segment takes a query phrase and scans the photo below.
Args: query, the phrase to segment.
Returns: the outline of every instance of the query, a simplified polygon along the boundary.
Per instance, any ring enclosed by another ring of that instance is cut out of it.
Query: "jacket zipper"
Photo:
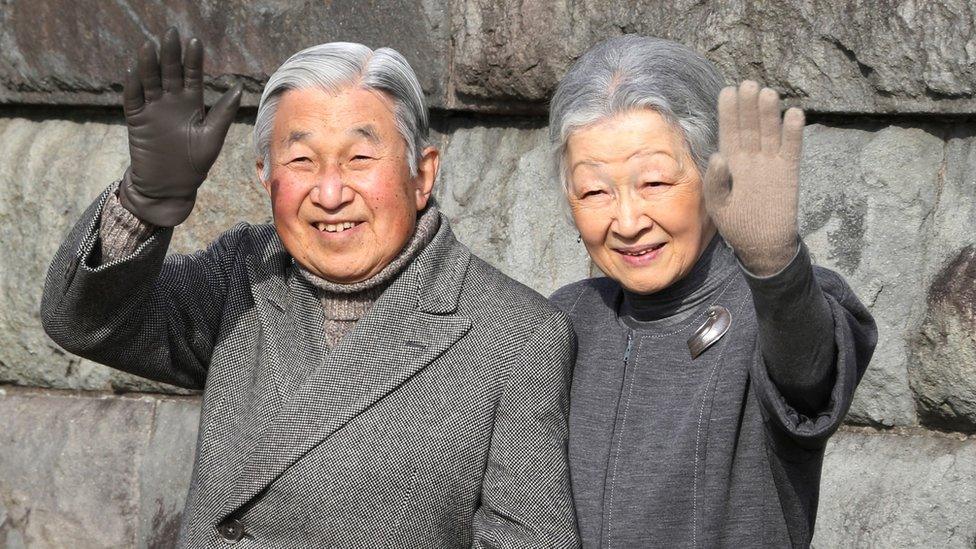
[[[620,394],[618,398],[615,418],[611,435],[611,446],[604,478],[604,506],[600,536],[601,535],[599,547],[611,548],[611,531],[612,525],[608,519],[608,511],[612,512],[613,501],[611,494],[608,500],[607,487],[607,480],[614,481],[610,478],[614,452],[614,445],[616,445],[618,456],[620,451],[620,441],[616,439],[623,434],[618,432],[616,416],[619,416],[621,403],[624,397],[627,375],[627,371],[633,343],[633,330],[628,330],[627,337],[627,343],[623,358],[623,375],[621,383]]]
[[[627,344],[624,356],[623,363],[626,376],[626,369],[629,362],[632,347],[633,337],[633,331],[628,331],[627,338]]]

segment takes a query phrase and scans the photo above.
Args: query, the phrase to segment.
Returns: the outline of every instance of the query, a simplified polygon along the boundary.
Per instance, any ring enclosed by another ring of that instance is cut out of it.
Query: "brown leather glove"
[[[776,274],[788,265],[798,251],[797,211],[799,170],[804,116],[800,109],[790,108],[780,122],[780,96],[770,88],[760,89],[756,82],[745,80],[738,89],[731,87],[724,88],[719,97],[719,152],[711,157],[704,182],[704,193],[707,210],[722,236],[733,248],[743,265],[754,275],[765,276]]]
[[[203,46],[200,40],[191,37],[187,45],[185,57],[181,63],[181,39],[175,28],[169,28],[163,37],[158,61],[155,46],[148,40],[139,51],[137,67],[128,71],[123,91],[123,105],[126,118],[131,163],[120,186],[119,197],[121,204],[142,221],[170,228],[184,221],[192,211],[197,191],[217,157],[240,102],[242,88],[239,83],[225,93],[206,116],[203,99]]]

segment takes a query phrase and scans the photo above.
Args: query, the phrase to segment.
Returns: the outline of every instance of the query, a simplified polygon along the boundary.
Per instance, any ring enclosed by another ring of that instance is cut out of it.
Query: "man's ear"
[[[256,161],[256,175],[258,179],[261,183],[265,189],[269,196],[271,195],[270,182],[265,180],[264,175],[264,160],[259,157]]]
[[[416,196],[416,205],[418,212],[426,207],[432,192],[439,169],[439,152],[436,147],[430,146],[425,148],[418,163],[417,170],[417,175],[414,179]]]

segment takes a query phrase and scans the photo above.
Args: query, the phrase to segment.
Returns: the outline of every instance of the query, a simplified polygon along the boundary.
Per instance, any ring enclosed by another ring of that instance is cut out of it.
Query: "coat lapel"
[[[229,404],[221,421],[227,423],[226,433],[231,436],[216,461],[207,467],[224,472],[216,476],[230,477],[232,482],[206,488],[218,501],[225,502],[237,480],[249,462],[258,442],[263,439],[281,413],[289,395],[295,391],[302,380],[307,379],[325,353],[322,340],[322,311],[313,288],[299,276],[290,276],[292,260],[273,233],[262,241],[263,246],[247,258],[247,273],[259,325],[253,330],[252,351],[241,355],[250,358],[253,362],[236,364],[228,374],[234,378],[225,384],[234,391],[221,397]]]
[[[254,257],[248,262],[248,272],[261,326],[258,363],[256,367],[265,382],[252,384],[252,388],[270,409],[264,411],[262,415],[278,416],[284,401],[321,361],[326,350],[322,339],[323,314],[314,287],[293,271],[291,259],[278,241],[278,246],[272,246],[261,261]]]
[[[370,311],[325,359],[313,364],[313,369],[292,394],[285,397],[280,410],[252,452],[238,483],[220,513],[223,518],[259,493],[306,453],[416,375],[459,340],[471,328],[470,319],[456,313],[457,299],[471,254],[455,240],[446,219],[442,215],[440,228],[430,244],[383,294]],[[319,307],[317,325],[311,326],[306,317],[294,317],[284,324],[305,325],[294,329],[295,337],[283,336],[281,350],[310,360],[316,354],[298,350],[316,339],[321,350],[321,311]],[[290,380],[282,378],[278,383],[286,387]],[[269,310],[268,319],[272,321],[277,313]],[[281,314],[288,318],[288,305]]]

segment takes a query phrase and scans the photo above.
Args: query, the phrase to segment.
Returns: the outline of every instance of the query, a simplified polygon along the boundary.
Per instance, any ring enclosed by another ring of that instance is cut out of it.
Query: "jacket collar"
[[[432,240],[404,271],[400,278],[413,278],[416,286],[416,305],[418,310],[434,314],[448,314],[457,309],[462,281],[470,259],[470,251],[456,240],[447,217],[440,212],[440,225]],[[250,256],[249,271],[251,285],[255,296],[284,311],[289,305],[289,296],[298,285],[307,286],[307,291],[315,291],[310,285],[298,284],[294,281],[296,277],[294,261],[285,248],[273,225],[259,227],[256,240],[257,248]]]

